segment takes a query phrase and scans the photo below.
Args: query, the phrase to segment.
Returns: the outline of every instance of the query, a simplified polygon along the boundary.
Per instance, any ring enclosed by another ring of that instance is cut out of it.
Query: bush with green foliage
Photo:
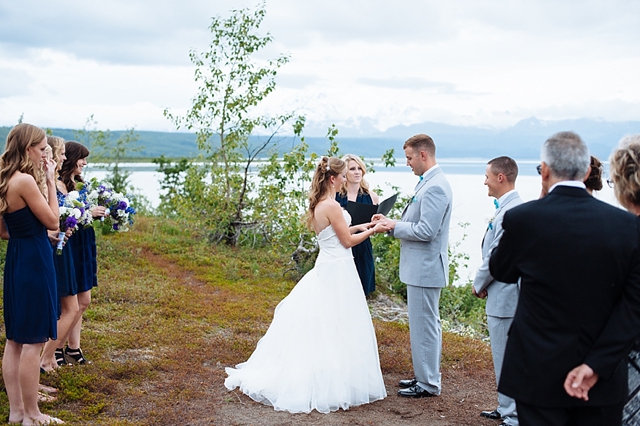
[[[485,320],[485,301],[472,295],[471,282],[460,283],[459,269],[466,266],[469,259],[468,254],[456,251],[462,242],[459,241],[449,245],[449,284],[442,289],[440,299],[440,313],[443,320],[443,329],[449,330],[472,336],[485,336],[487,332]],[[382,234],[371,238],[374,252],[374,257],[376,268],[376,282],[378,291],[400,295],[406,301],[407,296],[406,285],[399,280],[400,241]],[[396,204],[396,211],[408,203],[408,197],[404,197],[401,202]],[[462,222],[459,226],[465,228],[469,225]]]

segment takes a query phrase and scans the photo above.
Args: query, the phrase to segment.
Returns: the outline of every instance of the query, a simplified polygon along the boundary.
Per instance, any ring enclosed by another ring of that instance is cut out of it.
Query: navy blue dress
[[[83,227],[81,226],[68,240],[66,248],[70,248],[72,253],[73,261],[75,269],[75,275],[77,283],[77,293],[88,291],[97,286],[97,257],[96,240],[94,228],[91,226]]]
[[[60,255],[57,254],[55,248],[53,256],[56,275],[58,295],[58,299],[69,296],[75,295],[78,293],[78,289],[72,253],[67,244],[63,249]],[[58,200],[65,195],[58,191],[57,191]]]
[[[12,213],[5,213],[4,218],[10,237],[7,247],[3,285],[4,317],[7,339],[22,344],[34,344],[57,338],[57,288],[52,254],[53,250],[45,227],[27,206]]]
[[[375,291],[375,272],[373,254],[372,244],[369,238],[367,238],[361,243],[353,247],[352,250],[356,267],[364,290],[365,296]],[[373,203],[371,196],[367,193],[359,192],[355,202],[372,205]],[[340,193],[336,193],[336,200],[340,203],[341,207],[345,208],[348,201],[347,196],[341,196]]]

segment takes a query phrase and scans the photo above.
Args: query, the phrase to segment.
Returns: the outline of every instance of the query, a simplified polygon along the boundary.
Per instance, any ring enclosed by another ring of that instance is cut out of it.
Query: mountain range
[[[632,133],[640,133],[640,121],[607,122],[602,120],[582,119],[548,121],[532,117],[520,121],[507,129],[491,129],[468,126],[458,126],[432,122],[425,122],[418,124],[394,126],[381,133],[371,126],[339,128],[337,139],[342,153],[351,153],[371,158],[378,158],[390,148],[394,148],[396,157],[403,157],[402,145],[407,138],[418,133],[428,133],[435,141],[437,148],[437,156],[441,158],[473,158],[488,159],[502,155],[507,155],[517,159],[539,159],[541,145],[547,138],[558,131],[569,130],[577,132],[585,141],[593,154],[602,159],[606,159],[622,137]],[[144,148],[135,157],[154,158],[163,155],[169,158],[192,157],[198,155],[195,133],[172,132],[136,131],[139,137],[138,144]],[[329,146],[329,141],[326,137],[314,136],[304,136],[312,152],[325,153]],[[299,141],[290,136],[281,136],[278,143],[278,152],[286,152]],[[73,129],[50,129],[54,134],[71,141],[76,137]],[[323,133],[319,126],[306,128],[306,133],[318,135]],[[0,127],[0,140],[4,142],[11,127]],[[110,131],[115,139],[125,131]],[[260,136],[252,136],[252,142],[259,142]]]

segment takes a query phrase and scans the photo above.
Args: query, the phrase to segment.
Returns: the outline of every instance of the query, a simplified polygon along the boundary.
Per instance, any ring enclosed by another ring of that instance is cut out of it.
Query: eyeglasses
[[[541,164],[540,164],[536,166],[536,169],[539,175],[541,175]]]
[[[613,179],[609,178],[606,181],[608,186],[611,188],[615,187],[614,186],[614,182]]]

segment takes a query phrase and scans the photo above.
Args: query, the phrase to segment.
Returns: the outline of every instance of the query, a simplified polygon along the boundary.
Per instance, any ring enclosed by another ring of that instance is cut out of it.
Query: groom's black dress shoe
[[[483,411],[479,414],[483,417],[494,420],[500,419],[502,418],[500,414],[497,410],[492,410],[494,411]]]
[[[398,384],[399,387],[402,388],[408,388],[417,384],[417,380],[414,378],[412,379],[408,379],[400,380]]]
[[[416,398],[429,397],[433,397],[438,396],[431,393],[416,384],[406,389],[402,389],[397,392],[399,396],[405,397]]]

